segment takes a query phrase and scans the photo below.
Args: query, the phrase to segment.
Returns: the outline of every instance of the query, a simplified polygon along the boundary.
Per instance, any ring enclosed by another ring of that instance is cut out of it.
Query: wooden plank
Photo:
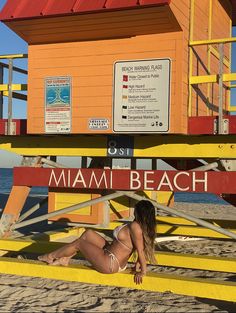
[[[131,170],[89,169],[47,168],[15,167],[13,173],[13,186],[48,186],[54,188],[94,189],[127,190],[173,191],[177,192],[206,192],[218,194],[224,193],[227,194],[236,194],[236,186],[234,182],[236,178],[236,172],[217,172],[211,171],[207,172],[201,171],[176,171],[170,170],[166,171],[160,170]],[[221,181],[222,184],[217,183]]]
[[[85,283],[89,283],[123,287],[135,289],[163,292],[167,291],[179,294],[230,301],[236,301],[236,283],[232,282],[205,279],[189,278],[182,276],[164,274],[160,274],[149,272],[140,285],[136,285],[133,280],[133,275],[129,274],[127,271],[125,272],[109,275],[99,273],[86,267],[78,266],[76,265],[67,267],[49,266],[34,261],[24,260],[17,261],[10,258],[1,257],[0,262],[0,272],[7,274],[28,276],[39,277],[69,281],[76,281]]]
[[[209,256],[203,255],[189,254],[185,254],[169,252],[157,251],[155,255],[158,265],[159,266],[166,266],[186,268],[193,269],[214,271],[230,273],[236,273],[236,259],[232,258]],[[65,245],[65,243],[59,241],[64,238],[66,238],[65,235],[69,236],[73,235],[79,236],[79,229],[73,231],[53,233],[51,235],[50,233],[42,234],[42,237],[36,237],[38,241],[26,239],[20,240],[9,240],[5,239],[0,241],[0,250],[19,252],[20,253],[34,253],[41,254],[50,252],[61,247]],[[47,241],[43,241],[45,238],[58,240],[58,242]],[[129,261],[132,262],[132,256]],[[81,257],[81,254],[78,255]]]

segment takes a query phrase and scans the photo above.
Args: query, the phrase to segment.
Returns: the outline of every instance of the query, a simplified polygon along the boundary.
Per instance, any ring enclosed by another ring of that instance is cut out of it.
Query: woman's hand
[[[137,284],[142,284],[143,280],[143,276],[145,276],[145,273],[141,272],[136,272],[134,275],[134,282]]]

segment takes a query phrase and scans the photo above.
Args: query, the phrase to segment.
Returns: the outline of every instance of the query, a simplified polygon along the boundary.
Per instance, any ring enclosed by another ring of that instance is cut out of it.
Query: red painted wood
[[[42,17],[41,18],[54,15],[59,15],[79,13],[88,12],[94,12],[103,10],[124,9],[128,7],[137,8],[141,6],[152,5],[162,5],[169,4],[171,0],[16,0],[8,0],[5,5],[3,9],[0,13],[0,20],[4,21],[8,21],[16,19],[28,19],[38,17]]]
[[[115,8],[121,8],[133,6],[137,6],[138,4],[138,0],[107,0],[106,3],[106,8],[110,9]]]
[[[85,0],[87,1],[81,0],[77,0],[75,4],[72,9],[74,13],[75,12],[92,11],[96,10],[100,10],[105,9],[105,6],[106,0]]]
[[[188,120],[188,134],[193,135],[210,134],[214,134],[214,121],[218,121],[218,117],[204,116],[200,116],[202,117],[189,117]],[[229,123],[229,134],[236,134],[236,116],[231,115],[228,116],[224,116],[224,118],[228,119]]]
[[[139,0],[140,5],[153,5],[157,4],[161,5],[166,4],[170,4],[171,0]]]
[[[236,194],[236,172],[217,172],[211,171],[207,172],[197,171],[161,171],[157,170],[153,171],[137,170],[81,169],[60,169],[42,168],[16,167],[14,169],[13,184],[17,186],[48,186],[53,188],[84,189],[88,190],[92,189],[123,190],[153,190],[195,192],[206,192],[218,194]]]
[[[49,4],[51,0],[8,0],[0,13],[0,20],[5,20],[5,21],[17,18],[26,18],[39,17],[41,12],[44,12],[45,6]],[[74,7],[74,5],[70,7],[72,1],[66,0],[55,0],[55,8],[51,8],[49,12],[56,12],[51,14],[70,14],[72,11],[77,12],[100,10],[104,7],[106,0],[77,0]],[[172,0],[139,0],[138,4],[141,5],[169,4]],[[231,0],[233,11],[233,26],[236,26],[236,0]],[[21,13],[17,13],[16,11],[19,6]],[[64,11],[68,4],[68,11],[66,12]],[[122,0],[117,0],[117,1],[122,2]],[[123,0],[125,2],[127,0]],[[112,1],[115,2],[115,0]]]
[[[29,16],[40,16],[43,9],[48,2],[47,0],[34,1],[28,0],[20,0],[22,1],[17,1],[18,4],[15,6],[11,15],[12,18],[26,18]]]
[[[48,16],[46,15],[61,14],[65,13],[63,14],[71,13],[73,7],[77,1],[75,0],[65,0],[67,1],[61,0],[49,0],[51,1],[47,1],[47,3],[42,11],[42,14]]]
[[[16,128],[15,129],[16,131],[14,135],[25,135],[27,131],[27,120],[25,119],[13,119],[12,122],[15,123]],[[7,135],[7,119],[0,119],[0,135]]]

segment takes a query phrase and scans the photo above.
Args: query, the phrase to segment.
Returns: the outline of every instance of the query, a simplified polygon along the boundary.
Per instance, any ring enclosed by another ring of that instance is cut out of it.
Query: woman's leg
[[[107,244],[106,240],[100,235],[94,231],[92,230],[86,230],[79,239],[77,239],[71,243],[64,246],[48,254],[43,255],[38,257],[39,260],[47,263],[56,265],[59,264],[64,265],[68,265],[69,261],[79,250],[79,242],[82,240],[86,242],[87,243],[91,243],[92,245],[101,249]]]

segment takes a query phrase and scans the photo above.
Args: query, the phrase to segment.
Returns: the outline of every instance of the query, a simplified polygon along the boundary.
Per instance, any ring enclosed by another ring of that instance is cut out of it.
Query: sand
[[[167,292],[163,293],[139,291],[132,289],[85,284],[77,282],[56,281],[56,280],[0,274],[0,312],[89,312],[236,312],[236,303],[193,297],[178,295]],[[235,257],[236,251],[236,244],[234,240],[205,240],[185,242],[177,241],[164,242],[159,244],[159,249],[170,251],[229,257]],[[228,205],[175,203],[175,207],[182,211],[190,213],[198,217],[211,218],[222,218],[232,220],[236,220],[236,208]],[[194,277],[198,276],[218,279],[235,281],[235,275],[227,273],[218,273],[214,272],[166,267],[148,267],[153,271],[179,274]]]

